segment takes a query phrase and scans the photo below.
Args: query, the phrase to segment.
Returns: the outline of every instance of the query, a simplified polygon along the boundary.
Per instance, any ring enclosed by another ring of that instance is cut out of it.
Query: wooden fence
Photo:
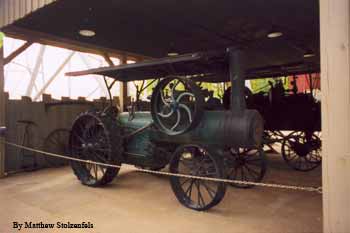
[[[5,102],[6,104],[6,124],[7,130],[6,139],[7,141],[44,150],[48,150],[47,145],[51,137],[65,137],[60,134],[66,135],[66,141],[72,124],[78,114],[89,109],[96,108],[101,108],[108,104],[107,99],[103,98],[92,101],[88,101],[81,97],[75,100],[64,97],[60,100],[52,99],[50,95],[43,95],[43,101],[39,102],[34,102],[28,97],[24,97],[20,100],[12,100],[8,98],[8,94],[6,94]],[[49,166],[48,160],[44,157],[40,155],[15,148],[11,146],[7,145],[5,151],[5,172],[10,173],[25,170],[31,170]],[[119,103],[118,97],[115,97],[114,102]],[[51,151],[54,152],[63,152],[61,151]]]

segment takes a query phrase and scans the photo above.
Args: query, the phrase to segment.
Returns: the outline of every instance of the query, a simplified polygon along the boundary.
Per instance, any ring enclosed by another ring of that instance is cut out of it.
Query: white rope
[[[259,186],[264,187],[277,188],[303,191],[316,192],[322,194],[322,187],[312,187],[300,186],[288,185],[268,183],[263,183],[247,181],[243,181],[226,179],[207,177],[196,176],[177,173],[173,173],[161,171],[155,171],[146,169],[138,168],[133,168],[137,171],[140,172],[160,175],[180,177],[185,178],[202,180],[209,181],[228,183],[234,184],[249,185]],[[117,165],[98,162],[89,160],[79,159],[71,156],[67,156],[35,149],[21,145],[5,141],[0,141],[3,143],[8,145],[44,155],[63,159],[71,161],[97,165],[107,167],[117,168],[119,169],[123,166]]]

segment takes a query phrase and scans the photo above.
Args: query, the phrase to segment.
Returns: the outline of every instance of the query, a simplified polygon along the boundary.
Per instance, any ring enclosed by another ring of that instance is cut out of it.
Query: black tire
[[[225,174],[224,169],[223,161],[222,157],[214,153],[207,148],[197,145],[184,145],[177,148],[172,157],[170,164],[170,172],[196,176],[218,178],[223,179]],[[187,178],[172,176],[170,179],[172,189],[176,197],[180,203],[188,208],[199,211],[207,210],[215,206],[220,203],[224,196],[226,191],[226,187],[225,183],[210,181],[206,181],[198,179]],[[195,185],[197,193],[192,198],[192,190]],[[185,189],[185,184],[189,185]],[[197,196],[197,201],[193,199]]]
[[[253,148],[249,148],[251,149],[245,148],[235,149],[235,150],[231,148],[229,151],[228,166],[228,179],[242,181],[255,182],[257,183],[262,181],[266,173],[267,167],[267,160],[264,152],[261,146],[259,149]],[[231,186],[238,188],[242,188],[245,189],[254,187],[256,185],[248,184],[231,183]]]
[[[69,144],[71,155],[76,158],[111,164],[119,166],[121,165],[123,150],[123,142],[120,128],[114,118],[106,115],[102,116],[97,113],[89,112],[85,112],[78,116],[73,125],[71,132]],[[71,162],[71,166],[75,174],[82,184],[93,187],[103,186],[111,182],[118,173],[120,169],[118,168],[95,165],[78,162]],[[93,174],[90,172],[93,168]],[[99,178],[99,173],[101,174]]]
[[[305,172],[310,171],[316,168],[320,165],[322,160],[321,153],[321,140],[315,132],[311,133],[309,131],[309,139],[306,132],[300,131],[294,131],[285,138],[282,144],[282,158],[286,161],[287,165],[295,170]]]

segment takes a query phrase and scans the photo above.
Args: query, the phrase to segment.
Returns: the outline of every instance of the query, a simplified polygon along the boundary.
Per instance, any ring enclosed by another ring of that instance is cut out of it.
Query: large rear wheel
[[[76,158],[86,160],[103,163],[121,166],[121,157],[123,149],[122,140],[119,129],[116,122],[112,118],[106,117],[102,117],[95,113],[87,112],[80,115],[74,123],[71,131],[69,147],[70,146],[71,155]],[[112,181],[119,171],[119,168],[105,166],[80,162],[72,162],[71,165],[74,172],[78,179],[85,185],[95,187],[104,185]]]

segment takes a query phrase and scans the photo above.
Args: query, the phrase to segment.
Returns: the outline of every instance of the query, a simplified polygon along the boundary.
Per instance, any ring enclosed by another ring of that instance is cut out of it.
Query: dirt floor
[[[264,232],[268,233],[295,232],[322,232],[322,196],[317,193],[256,187],[252,189],[245,190],[229,187],[224,200],[216,207],[207,212],[195,212],[180,205],[173,194],[167,177],[158,176],[136,172],[129,168],[122,169],[119,175],[112,184],[104,188],[91,188],[81,185],[68,167],[56,169],[47,169],[35,172],[13,175],[0,180],[0,233],[25,232],[78,232],[107,233],[111,232],[122,233],[158,233],[169,232],[203,233]],[[265,181],[267,182],[309,186],[319,186],[321,182],[321,168],[305,173],[292,170],[286,165],[280,156],[274,155],[269,155],[269,168]],[[12,228],[14,220],[20,223],[27,221],[48,223],[65,222],[78,223],[90,221],[95,228],[78,230],[66,229],[55,229],[51,230],[37,229],[19,231]]]

